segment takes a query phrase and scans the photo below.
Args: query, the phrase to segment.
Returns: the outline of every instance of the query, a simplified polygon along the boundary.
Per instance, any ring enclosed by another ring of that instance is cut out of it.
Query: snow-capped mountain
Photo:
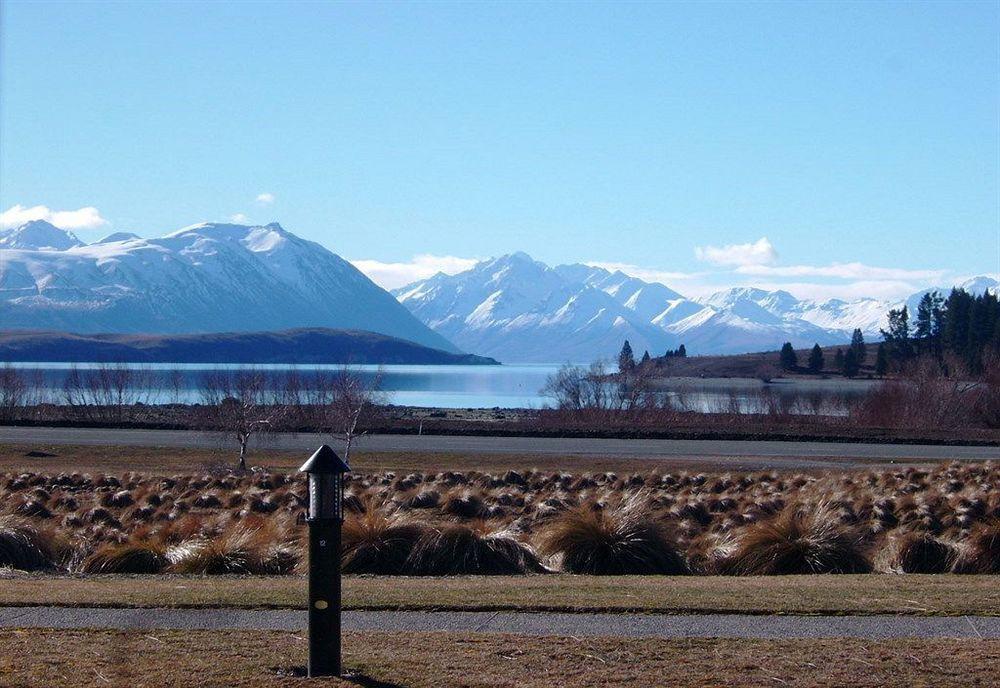
[[[56,251],[60,251],[84,245],[73,233],[58,228],[43,220],[34,220],[7,231],[0,232],[0,249],[14,249]]]
[[[496,352],[504,362],[553,361],[586,361],[619,349],[623,340],[628,339],[639,353],[648,348],[652,355],[666,349],[673,340],[668,334],[646,322],[608,292],[588,282],[595,269],[584,266],[565,266],[555,270],[523,253],[515,253],[477,264],[471,270],[452,276],[442,274],[393,291],[397,298],[419,318],[460,347],[485,355]],[[625,290],[619,294],[628,302],[637,292]],[[612,274],[602,270],[607,278]]]
[[[583,362],[615,356],[626,338],[638,355],[647,348],[653,356],[683,344],[692,354],[727,354],[779,349],[786,340],[801,348],[848,342],[854,329],[859,327],[870,342],[879,338],[889,310],[904,303],[872,299],[815,301],[799,299],[789,293],[741,287],[725,290],[700,299],[690,299],[661,284],[651,283],[620,273],[581,264],[550,267],[521,252],[482,262],[465,272],[450,276],[442,274],[403,287],[393,292],[417,317],[464,349],[495,357],[506,362]],[[960,286],[979,292],[997,288],[996,279],[978,278]]]
[[[90,245],[45,222],[35,221],[0,234],[0,329],[42,329],[89,333],[179,333],[275,330],[306,327],[320,327],[369,330],[452,352],[458,351],[445,337],[429,329],[393,298],[345,260],[316,243],[302,239],[276,224],[261,226],[209,223],[190,226],[155,239],[143,239],[129,233],[116,234]]]
[[[850,331],[821,327],[793,314],[795,309],[815,308],[785,292],[737,289],[720,292],[700,302],[692,300],[661,284],[651,283],[620,273],[585,265],[547,266],[520,252],[480,263],[470,270],[453,276],[442,274],[398,289],[393,292],[416,316],[459,346],[511,362],[585,361],[613,357],[627,338],[637,354],[648,349],[653,356],[684,343],[691,353],[731,353],[779,348],[786,340],[798,346],[837,343],[849,339]]]

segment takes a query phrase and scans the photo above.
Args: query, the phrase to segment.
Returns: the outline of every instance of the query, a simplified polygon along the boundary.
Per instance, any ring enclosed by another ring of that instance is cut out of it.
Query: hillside
[[[651,362],[656,368],[658,374],[664,377],[747,378],[767,378],[776,377],[791,378],[842,377],[842,372],[836,369],[834,363],[837,350],[847,350],[847,345],[821,347],[824,355],[824,369],[818,373],[811,373],[805,368],[812,348],[795,349],[800,368],[793,370],[782,370],[780,366],[780,354],[778,350],[741,354],[654,358]],[[866,358],[857,377],[861,378],[873,376],[877,344],[869,342],[866,348]]]
[[[57,332],[17,331],[0,332],[0,360],[16,362],[126,362],[149,363],[232,363],[255,364],[278,363],[317,364],[385,364],[498,365],[494,359],[480,356],[453,353],[420,345],[410,341],[366,331],[304,328],[272,332],[247,332],[183,335],[83,334]]]
[[[461,351],[415,318],[409,311],[346,260],[317,243],[303,239],[275,223],[260,226],[214,223],[195,224],[156,238],[145,239],[121,232],[86,246],[78,238],[41,220],[0,233],[0,321],[5,329],[40,329],[64,332],[189,334],[209,332],[272,331],[306,327],[372,331],[454,353]]]

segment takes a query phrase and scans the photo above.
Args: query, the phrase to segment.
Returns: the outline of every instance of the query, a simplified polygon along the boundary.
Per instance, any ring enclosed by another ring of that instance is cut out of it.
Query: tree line
[[[945,375],[979,375],[1000,359],[1000,299],[990,291],[976,296],[961,288],[954,288],[946,299],[938,292],[927,292],[919,301],[915,317],[912,322],[907,306],[889,310],[886,328],[881,330],[882,340],[878,345],[872,371],[882,377],[891,372],[901,372],[917,358],[929,358],[936,361]],[[861,329],[855,329],[849,347],[837,349],[833,365],[834,369],[848,377],[858,375],[866,361],[867,347]],[[798,357],[791,342],[784,342],[779,355],[781,368],[788,371],[800,369]],[[825,370],[824,351],[816,343],[810,353],[806,369],[813,374]]]
[[[889,311],[887,328],[882,331],[885,350],[886,367],[891,370],[900,370],[909,362],[918,357],[928,356],[938,361],[946,373],[959,374],[965,372],[975,375],[983,372],[985,368],[1000,352],[1000,300],[995,293],[985,292],[979,296],[954,287],[946,299],[937,292],[929,292],[920,299],[912,326],[907,306]]]
[[[646,349],[637,364],[630,342],[626,339],[620,352],[618,358],[618,368],[620,373],[625,373],[630,372],[638,367],[645,367],[650,364],[653,360],[648,351]],[[683,343],[676,349],[668,349],[665,353],[662,359],[683,358],[687,356],[686,346]]]
[[[0,368],[0,422],[16,420],[25,409],[54,403],[62,407],[70,418],[86,423],[116,426],[142,418],[146,409],[163,401],[160,388],[165,384],[172,388],[170,394],[184,424],[231,440],[239,452],[239,469],[245,470],[248,451],[252,438],[278,431],[295,431],[305,427],[342,440],[346,461],[364,420],[389,399],[380,391],[381,373],[365,375],[351,368],[312,371],[305,375],[296,370],[271,371],[249,367],[209,370],[194,377],[191,388],[176,370],[165,379],[155,376],[151,370],[123,363],[104,363],[89,368],[71,367],[55,395],[44,398],[41,391],[45,383],[37,371],[22,370],[7,364]],[[180,404],[184,392],[190,392],[196,401],[191,404]]]

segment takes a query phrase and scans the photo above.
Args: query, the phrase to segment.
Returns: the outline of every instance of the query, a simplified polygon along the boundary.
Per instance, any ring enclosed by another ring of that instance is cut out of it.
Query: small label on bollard
[[[328,604],[326,600],[319,600],[315,601],[314,606],[318,609],[322,610],[327,608]]]

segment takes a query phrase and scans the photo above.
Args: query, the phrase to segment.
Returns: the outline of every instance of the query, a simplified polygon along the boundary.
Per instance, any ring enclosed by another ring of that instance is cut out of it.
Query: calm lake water
[[[493,366],[430,366],[412,365],[356,366],[351,369],[372,377],[381,373],[381,388],[388,396],[389,404],[451,408],[538,408],[552,402],[540,393],[548,377],[559,369],[559,365],[533,364]],[[743,412],[760,410],[762,395],[776,397],[793,406],[796,413],[837,413],[842,400],[863,394],[874,382],[845,379],[778,381],[766,385],[754,379],[703,378],[673,378],[660,382],[659,387],[680,409],[701,411],[724,411],[736,407]],[[200,382],[206,373],[214,370],[235,369],[248,366],[209,364],[144,364],[135,366],[144,372],[145,383],[141,399],[147,403],[192,403],[200,401]],[[101,364],[37,363],[15,364],[40,382],[43,398],[59,402],[66,377],[74,365],[80,370],[95,368]],[[272,365],[251,366],[254,370],[281,372],[296,371],[308,387],[308,378],[320,371],[340,371],[340,365]]]

